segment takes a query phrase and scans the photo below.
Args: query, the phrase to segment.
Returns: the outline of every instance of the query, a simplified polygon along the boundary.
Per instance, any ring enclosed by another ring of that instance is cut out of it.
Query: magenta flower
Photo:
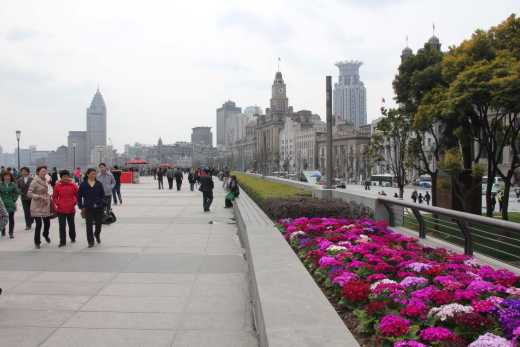
[[[382,335],[388,337],[397,337],[402,336],[407,334],[409,329],[410,324],[409,320],[403,318],[397,315],[385,315],[381,320],[379,324],[379,329]]]
[[[429,347],[417,341],[409,340],[402,340],[404,341],[399,341],[394,343],[394,347]]]
[[[449,329],[442,327],[429,327],[424,329],[420,332],[420,336],[422,340],[429,342],[438,342],[447,341],[451,340],[455,338],[455,335]]]

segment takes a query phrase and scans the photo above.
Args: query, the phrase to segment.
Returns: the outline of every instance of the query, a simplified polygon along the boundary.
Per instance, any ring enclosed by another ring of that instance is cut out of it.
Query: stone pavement
[[[68,244],[66,248],[58,248],[58,220],[51,221],[51,245],[42,244],[42,250],[33,249],[33,232],[23,231],[23,212],[19,208],[14,240],[0,239],[0,286],[5,291],[0,297],[0,347],[26,347],[94,346],[98,347],[141,346],[173,346],[177,347],[208,346],[242,347],[257,346],[247,285],[247,267],[237,235],[236,225],[229,224],[232,211],[224,209],[224,192],[216,179],[215,199],[210,213],[203,213],[201,192],[190,192],[185,182],[182,192],[166,190],[158,191],[152,178],[144,178],[140,185],[124,185],[122,190],[124,205],[114,207],[118,222],[110,226],[103,226],[102,243],[91,250],[87,248],[84,222],[77,214],[76,222],[78,235],[76,244]]]

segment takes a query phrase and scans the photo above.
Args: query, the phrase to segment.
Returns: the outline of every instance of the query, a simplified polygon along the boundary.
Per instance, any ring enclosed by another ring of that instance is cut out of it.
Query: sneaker
[[[96,240],[99,245],[101,243],[100,234],[96,234],[95,237]]]
[[[35,244],[35,249],[40,249],[41,248],[39,244]]]
[[[51,243],[51,240],[49,236],[44,236],[45,239],[47,243]]]
[[[94,247],[94,243],[89,243],[88,248],[93,248]]]
[[[24,230],[26,231],[30,231],[31,229],[31,227],[30,226],[26,226]]]
[[[10,234],[9,237],[10,239],[14,239],[14,235],[12,234]]]
[[[74,239],[69,240],[72,242],[70,243],[74,243],[77,241]]]
[[[61,247],[65,247],[67,245],[64,243],[60,243],[58,247],[61,248]]]

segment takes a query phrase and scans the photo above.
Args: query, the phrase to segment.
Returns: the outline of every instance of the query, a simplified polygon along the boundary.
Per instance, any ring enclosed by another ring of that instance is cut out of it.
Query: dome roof
[[[402,58],[405,58],[412,55],[413,54],[413,50],[409,47],[405,47],[402,52],[401,55]]]
[[[428,41],[429,44],[436,48],[440,50],[441,48],[441,44],[439,38],[437,36],[433,35]]]

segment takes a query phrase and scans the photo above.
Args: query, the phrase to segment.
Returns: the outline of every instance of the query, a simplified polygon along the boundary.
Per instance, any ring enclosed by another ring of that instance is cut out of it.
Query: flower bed
[[[520,277],[507,270],[496,270],[489,266],[480,265],[466,256],[450,252],[444,249],[424,247],[417,240],[392,231],[382,222],[375,222],[369,219],[352,220],[328,218],[299,218],[280,220],[280,230],[345,320],[355,316],[355,334],[369,346],[421,347],[430,346],[513,347],[520,338]]]

